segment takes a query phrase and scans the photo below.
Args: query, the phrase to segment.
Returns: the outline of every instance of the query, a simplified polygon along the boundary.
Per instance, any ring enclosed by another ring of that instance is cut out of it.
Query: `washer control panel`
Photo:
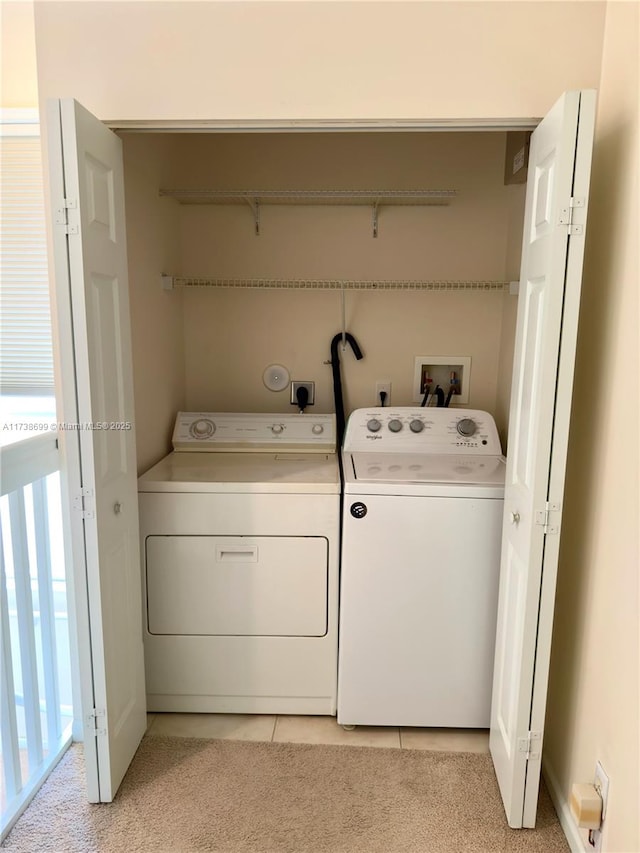
[[[335,416],[331,414],[255,413],[232,413],[178,412],[172,440],[174,450],[202,452],[271,451],[336,452],[336,435]]]
[[[368,451],[432,453],[461,453],[473,455],[502,455],[501,446],[495,422],[491,414],[481,410],[423,407],[357,409],[351,415],[347,424],[343,449],[350,451]]]

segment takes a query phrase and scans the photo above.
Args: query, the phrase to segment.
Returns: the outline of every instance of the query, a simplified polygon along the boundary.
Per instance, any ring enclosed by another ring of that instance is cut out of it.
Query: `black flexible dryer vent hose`
[[[333,378],[334,394],[336,418],[336,437],[338,453],[341,448],[345,425],[344,403],[342,389],[341,375],[339,353],[338,348],[343,339],[343,334],[339,333],[332,338],[331,347],[331,362]],[[361,361],[363,354],[355,338],[349,333],[344,333],[344,340],[350,345],[356,359]]]

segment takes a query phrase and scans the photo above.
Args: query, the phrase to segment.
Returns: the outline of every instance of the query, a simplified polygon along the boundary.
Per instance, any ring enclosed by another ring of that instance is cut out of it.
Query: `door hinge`
[[[79,227],[76,225],[70,225],[68,219],[68,210],[77,210],[78,204],[76,199],[67,199],[65,198],[59,206],[55,210],[54,221],[56,225],[63,225],[65,234],[77,235],[79,232]]]
[[[575,208],[584,208],[586,204],[585,197],[570,197],[569,204],[560,208],[559,224],[567,226],[569,235],[582,235],[584,232],[584,225],[573,223],[573,212]]]
[[[543,534],[559,534],[559,523],[553,523],[553,519],[551,517],[551,512],[560,512],[560,503],[547,501],[545,504],[544,509],[535,512],[535,524],[543,527]]]
[[[529,731],[526,736],[518,739],[518,751],[521,753],[526,753],[525,757],[527,760],[534,759],[532,760],[539,759],[541,754],[541,732],[533,731]]]
[[[73,499],[73,506],[74,510],[80,513],[82,519],[86,519],[95,518],[95,511],[87,508],[86,498],[92,498],[94,494],[93,490],[88,488],[82,488],[79,494]]]
[[[86,726],[87,734],[94,737],[98,737],[107,733],[106,728],[103,724],[106,717],[106,713],[104,709],[93,708],[86,716]]]

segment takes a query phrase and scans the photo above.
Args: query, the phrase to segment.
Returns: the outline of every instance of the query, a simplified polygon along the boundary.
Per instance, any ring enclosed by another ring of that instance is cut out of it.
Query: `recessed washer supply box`
[[[431,394],[437,385],[441,385],[446,397],[451,385],[452,372],[456,376],[455,390],[449,405],[469,404],[469,392],[471,368],[471,357],[463,356],[444,356],[424,355],[426,356],[415,356],[413,386],[413,402],[421,403],[423,399],[426,385],[430,384]]]

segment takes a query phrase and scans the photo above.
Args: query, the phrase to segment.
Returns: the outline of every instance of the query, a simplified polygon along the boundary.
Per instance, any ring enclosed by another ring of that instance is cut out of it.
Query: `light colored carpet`
[[[508,851],[527,853],[566,853],[567,845],[546,792],[542,792],[536,831],[508,830],[489,755],[341,746],[307,745],[145,736],[114,803],[90,806],[85,800],[82,749],[72,746],[2,846],[13,853],[185,853],[457,853],[500,853]]]

